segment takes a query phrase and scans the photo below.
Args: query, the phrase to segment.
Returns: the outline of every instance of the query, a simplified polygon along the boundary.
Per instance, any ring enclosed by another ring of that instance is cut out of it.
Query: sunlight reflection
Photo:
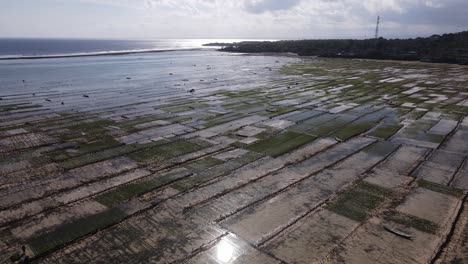
[[[225,240],[220,241],[220,242],[217,247],[217,252],[216,256],[219,262],[223,263],[227,263],[233,258],[234,250],[234,246]]]

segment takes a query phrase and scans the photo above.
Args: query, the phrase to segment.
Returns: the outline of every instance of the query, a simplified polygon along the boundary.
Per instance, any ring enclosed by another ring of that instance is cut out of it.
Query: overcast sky
[[[162,38],[247,38],[274,39],[297,38],[367,38],[373,37],[377,15],[382,16],[381,36],[389,38],[404,38],[468,30],[468,0],[0,0],[0,37],[89,38],[113,38],[128,39],[145,38],[149,39]]]

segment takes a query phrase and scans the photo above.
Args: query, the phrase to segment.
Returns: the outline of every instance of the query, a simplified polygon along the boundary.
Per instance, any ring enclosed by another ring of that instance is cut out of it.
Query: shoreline
[[[393,62],[405,64],[415,64],[444,65],[451,66],[456,65],[454,66],[468,67],[468,65],[464,64],[451,63],[443,62],[432,62],[413,60],[404,60],[382,59],[361,58],[341,57],[335,57],[312,55],[308,56],[290,52],[257,52],[249,53],[251,52],[246,52],[226,51],[217,49],[221,52],[234,53],[240,54],[244,56],[275,56],[296,58],[305,59],[341,59],[361,61],[367,61],[384,62],[391,63]]]
[[[106,52],[96,53],[65,54],[51,55],[34,55],[20,56],[0,57],[0,61],[7,60],[21,60],[25,59],[29,60],[46,59],[69,58],[87,57],[108,56],[118,56],[134,54],[153,53],[171,52],[176,51],[191,51],[212,50],[205,48],[188,48],[186,49],[175,49],[153,50],[147,50],[125,51]]]

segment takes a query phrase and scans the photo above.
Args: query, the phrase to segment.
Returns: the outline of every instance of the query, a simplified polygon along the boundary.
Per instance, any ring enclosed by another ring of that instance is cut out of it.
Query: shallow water
[[[108,56],[30,60],[22,60],[0,61],[0,95],[5,100],[14,98],[8,96],[14,94],[16,98],[21,94],[35,95],[30,103],[48,104],[48,107],[65,109],[79,107],[70,95],[81,96],[85,94],[94,94],[93,99],[97,106],[104,98],[113,97],[115,103],[122,101],[138,103],[151,98],[143,98],[140,94],[159,96],[176,96],[195,89],[196,94],[213,91],[219,89],[245,89],[259,84],[257,72],[266,76],[275,74],[263,66],[268,65],[273,65],[278,68],[285,62],[295,60],[290,58],[276,58],[268,56],[246,56],[207,50],[205,51],[177,51],[116,56]],[[65,105],[56,105],[57,100],[59,104],[63,101]],[[50,98],[53,102],[43,101]]]
[[[170,39],[148,40],[107,40],[85,39],[17,39],[0,38],[0,59],[5,57],[38,56],[73,55],[78,55],[95,54],[115,52],[133,52],[144,51],[188,49],[203,48],[203,44],[212,43],[228,43],[244,41],[239,39]]]
[[[255,57],[224,53],[213,51],[172,51],[157,53],[135,54],[120,56],[109,56],[74,58],[66,58],[31,60],[0,61],[0,93],[4,94],[14,88],[16,94],[18,89],[33,90],[40,90],[49,89],[53,86],[59,90],[67,89],[65,85],[79,86],[84,89],[90,89],[99,82],[108,81],[127,77],[140,82],[147,80],[155,80],[158,76],[160,81],[180,81],[195,77],[205,78],[206,81],[221,77],[228,78],[238,75],[251,75],[254,71],[262,69],[264,65],[270,65],[276,61],[291,61],[292,59],[263,56],[255,56]]]

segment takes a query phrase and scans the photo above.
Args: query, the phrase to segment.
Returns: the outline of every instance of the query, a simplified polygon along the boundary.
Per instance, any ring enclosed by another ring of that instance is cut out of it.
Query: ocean
[[[133,53],[153,51],[178,50],[191,49],[213,49],[213,47],[204,47],[203,44],[218,42],[229,43],[244,41],[240,39],[171,39],[149,40],[104,40],[82,39],[28,39],[0,38],[0,59],[23,58],[57,57],[64,56],[81,56],[129,53]]]
[[[166,97],[193,96],[187,91],[195,89],[197,94],[209,93],[219,90],[241,90],[259,86],[278,71],[284,63],[296,61],[297,59],[286,57],[262,56],[245,56],[241,54],[221,52],[210,49],[186,50],[137,54],[130,54],[122,56],[94,56],[88,57],[0,60],[0,108],[5,105],[15,105],[24,96],[31,97],[31,104],[41,105],[48,109],[58,109],[63,112],[90,110],[115,105],[136,104],[150,100],[162,100]],[[84,106],[81,100],[83,94],[92,95],[86,103],[91,105]],[[0,114],[5,118],[9,118],[7,112]]]

